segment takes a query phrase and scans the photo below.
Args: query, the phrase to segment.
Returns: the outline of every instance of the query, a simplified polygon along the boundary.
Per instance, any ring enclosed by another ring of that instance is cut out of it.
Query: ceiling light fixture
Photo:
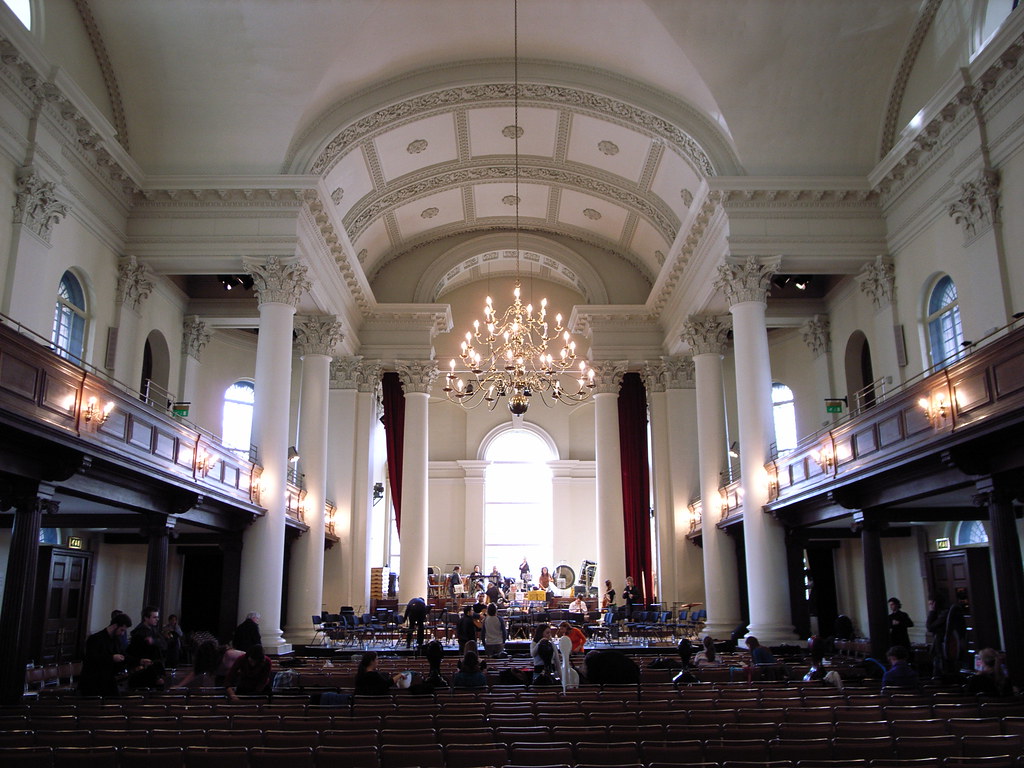
[[[254,284],[253,278],[249,275],[218,275],[217,279],[226,291],[239,290],[250,290]]]
[[[524,306],[521,301],[520,260],[519,122],[518,29],[518,1],[514,4],[514,124],[515,190],[514,194],[516,273],[513,303],[500,314],[494,310],[490,295],[486,299],[483,324],[476,320],[462,343],[460,355],[465,370],[456,371],[456,361],[452,359],[443,390],[449,400],[469,409],[485,403],[491,411],[504,397],[512,415],[525,415],[533,395],[540,395],[543,403],[549,407],[555,402],[572,405],[588,400],[594,386],[594,372],[585,361],[576,362],[576,346],[569,331],[563,328],[561,314],[556,314],[554,327],[547,321],[547,298],[542,299],[539,311],[535,313],[532,302]],[[562,345],[556,354],[549,353],[549,343]]]

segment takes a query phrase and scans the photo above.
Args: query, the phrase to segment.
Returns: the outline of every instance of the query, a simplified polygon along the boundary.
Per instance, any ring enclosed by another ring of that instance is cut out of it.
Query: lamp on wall
[[[288,449],[288,462],[292,464],[296,464],[301,458],[295,446],[290,446]]]
[[[729,457],[734,458],[740,458],[738,442],[734,441],[731,444],[728,450]]]
[[[195,467],[196,471],[200,476],[205,477],[214,469],[219,461],[219,457],[213,455],[204,449],[200,448],[197,452],[195,462]]]
[[[372,490],[372,501],[373,505],[375,505],[384,498],[384,486],[382,482],[378,482],[373,485]]]
[[[82,418],[87,423],[93,423],[97,426],[101,425],[107,420],[115,405],[112,401],[108,401],[104,406],[100,407],[97,398],[94,396],[87,401],[82,410]]]
[[[949,405],[945,391],[934,394],[930,399],[926,397],[919,399],[918,403],[919,407],[923,410],[930,421],[940,421],[946,419]]]
[[[831,445],[826,445],[821,448],[812,451],[811,455],[821,468],[823,472],[829,472],[835,465],[835,454]]]

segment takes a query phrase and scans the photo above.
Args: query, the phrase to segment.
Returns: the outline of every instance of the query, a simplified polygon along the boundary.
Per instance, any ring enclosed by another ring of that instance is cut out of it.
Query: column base
[[[293,651],[292,646],[282,635],[280,630],[273,629],[268,632],[261,632],[261,641],[265,653],[272,656],[277,655],[289,654]]]
[[[312,643],[315,632],[311,626],[292,627],[286,626],[284,629],[284,634],[288,642],[294,645],[308,645]]]
[[[737,626],[742,622],[738,617],[734,621],[716,622],[706,622],[700,634],[701,637],[708,635],[717,640],[728,640]]]
[[[806,639],[798,638],[791,624],[761,624],[759,625],[750,625],[746,637],[753,636],[757,638],[761,645],[767,646],[785,644],[790,645],[806,643]]]

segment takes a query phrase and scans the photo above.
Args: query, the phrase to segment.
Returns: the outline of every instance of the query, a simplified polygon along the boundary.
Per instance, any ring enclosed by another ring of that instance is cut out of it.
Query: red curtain
[[[403,388],[398,374],[394,372],[384,372],[382,379],[383,414],[381,420],[385,430],[386,446],[386,457],[392,505],[395,511],[396,526],[400,536],[402,486],[402,465],[403,461],[405,404]]]
[[[652,582],[650,521],[650,490],[647,427],[647,406],[645,389],[639,373],[625,373],[618,397],[619,436],[620,442],[626,572],[632,577],[646,604],[654,601],[654,586]]]

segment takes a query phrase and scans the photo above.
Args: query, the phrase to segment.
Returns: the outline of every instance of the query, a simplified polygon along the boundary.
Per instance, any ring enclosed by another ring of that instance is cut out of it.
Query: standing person
[[[455,565],[448,579],[448,593],[453,599],[458,594],[456,588],[463,586],[463,579],[460,565]]]
[[[547,566],[542,566],[538,579],[538,588],[543,590],[546,592],[550,592],[551,577]]]
[[[497,656],[504,651],[504,644],[507,639],[506,627],[503,619],[497,615],[497,606],[492,603],[487,606],[487,610],[482,623],[482,636],[485,653],[491,657]]]
[[[929,648],[932,659],[933,677],[940,677],[945,671],[945,636],[948,613],[944,608],[944,599],[939,595],[927,602],[928,612],[926,619],[926,629],[929,635],[930,644]]]
[[[226,695],[233,701],[238,701],[239,695],[256,695],[270,692],[272,668],[272,662],[264,653],[262,645],[256,644],[249,647],[245,656],[236,661],[228,674],[226,682]]]
[[[605,591],[602,597],[601,610],[609,610],[614,604],[616,595],[616,591],[612,588],[612,583],[610,579],[606,579],[604,583],[605,585]]]
[[[143,610],[141,622],[132,630],[126,656],[139,666],[131,675],[129,686],[137,688],[155,688],[164,686],[164,652],[166,648],[166,641],[159,628],[160,612],[155,606],[146,606]]]
[[[84,696],[116,696],[118,692],[116,676],[125,669],[125,658],[121,642],[132,622],[126,614],[117,611],[111,618],[108,626],[89,636],[86,642],[83,664],[78,683],[78,692]]]
[[[530,568],[526,557],[524,557],[519,567],[520,574],[520,578],[523,584],[524,589],[528,589],[531,577]]]
[[[489,604],[498,604],[499,601],[504,599],[504,595],[498,585],[494,583],[490,583],[485,592],[486,597]]]
[[[500,585],[502,582],[502,576],[498,569],[499,568],[495,565],[492,566],[492,571],[488,574],[487,578],[489,582],[495,584]]]
[[[634,604],[638,602],[640,597],[639,589],[635,586],[633,577],[627,576],[625,582],[625,586],[622,594],[625,602],[625,615],[627,620],[631,620]]]
[[[891,597],[888,602],[890,612],[889,617],[889,640],[891,646],[900,646],[909,650],[911,646],[909,638],[908,629],[913,626],[913,622],[907,614],[901,610],[901,603],[899,599],[895,597]]]
[[[414,597],[407,605],[404,616],[404,622],[408,624],[408,629],[406,643],[406,649],[410,648],[413,635],[414,627],[417,631],[417,646],[418,650],[422,650],[424,638],[425,620],[429,612],[429,607],[423,598],[419,597]]]
[[[468,605],[464,607],[463,612],[456,625],[455,630],[460,652],[464,651],[467,644],[471,644],[471,649],[475,649],[477,640],[477,625],[472,606]]]
[[[572,626],[568,621],[563,621],[558,625],[557,636],[560,638],[564,636],[569,638],[571,643],[571,653],[579,653],[583,651],[586,641],[586,635],[577,627]]]
[[[259,627],[261,616],[258,612],[250,612],[243,621],[236,628],[233,634],[232,641],[232,645],[235,649],[245,653],[252,645],[261,645],[261,639]]]
[[[167,621],[162,630],[166,644],[165,661],[166,666],[172,669],[177,667],[178,665],[183,643],[183,631],[179,623],[178,616],[173,614],[168,617]]]
[[[475,564],[472,571],[469,576],[470,582],[470,587],[468,591],[476,592],[483,590],[484,575],[479,564]]]

